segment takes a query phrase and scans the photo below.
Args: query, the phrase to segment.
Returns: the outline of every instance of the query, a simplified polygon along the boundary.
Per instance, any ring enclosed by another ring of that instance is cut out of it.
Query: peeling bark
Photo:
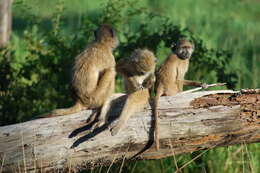
[[[260,142],[260,92],[255,92],[209,91],[181,94],[171,97],[162,97],[160,100],[159,112],[160,116],[160,143],[161,147],[160,151],[156,151],[153,145],[153,126],[150,106],[148,106],[142,111],[131,117],[126,127],[116,136],[111,136],[109,131],[106,125],[90,133],[90,125],[86,125],[86,121],[94,111],[88,110],[67,116],[33,120],[23,123],[0,127],[0,163],[3,163],[3,169],[7,171],[20,169],[30,171],[30,170],[41,169],[45,171],[52,171],[58,169],[64,169],[77,170],[102,165],[109,165],[112,161],[116,162],[124,158],[128,159],[140,153],[136,158],[139,159],[156,159],[166,157],[175,154],[179,154],[217,147],[243,143],[247,143]],[[109,116],[113,123],[120,112],[126,96],[121,94],[117,94],[117,99],[115,99]]]

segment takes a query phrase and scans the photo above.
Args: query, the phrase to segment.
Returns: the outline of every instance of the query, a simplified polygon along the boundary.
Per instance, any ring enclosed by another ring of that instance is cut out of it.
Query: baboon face
[[[108,24],[102,24],[94,33],[96,41],[102,42],[110,45],[113,49],[117,47],[119,43],[119,41],[116,33],[112,26]]]
[[[176,45],[177,46],[172,47],[173,52],[176,53],[179,58],[185,60],[185,59],[189,59],[191,56],[194,50],[194,45],[190,42],[186,40],[179,40]]]
[[[157,59],[152,52],[146,49],[143,50],[139,49],[137,50],[135,50],[131,57],[135,65],[136,70],[141,73],[145,73],[154,70],[156,65]]]

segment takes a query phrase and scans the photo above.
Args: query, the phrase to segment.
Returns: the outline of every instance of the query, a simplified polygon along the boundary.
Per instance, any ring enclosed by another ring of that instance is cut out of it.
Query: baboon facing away
[[[116,75],[115,68],[115,60],[113,55],[113,51],[117,46],[119,41],[115,32],[111,25],[106,24],[102,24],[95,32],[95,39],[92,43],[88,45],[86,49],[76,57],[73,65],[72,72],[71,86],[72,90],[72,95],[75,101],[75,105],[69,108],[53,110],[51,113],[47,113],[47,115],[43,115],[43,117],[49,117],[66,115],[80,111],[84,109],[100,108],[106,100],[112,95],[114,91],[115,75]]]

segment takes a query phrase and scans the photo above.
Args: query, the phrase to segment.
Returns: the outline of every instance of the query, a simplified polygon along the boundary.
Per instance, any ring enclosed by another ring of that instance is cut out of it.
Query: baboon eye
[[[140,75],[144,75],[145,73],[145,71],[141,71],[140,74]]]

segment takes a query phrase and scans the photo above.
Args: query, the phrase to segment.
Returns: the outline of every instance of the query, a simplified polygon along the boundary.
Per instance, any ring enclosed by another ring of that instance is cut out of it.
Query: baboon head
[[[156,66],[157,59],[153,53],[153,52],[150,51],[146,49],[140,50],[142,49],[138,49],[134,51],[131,56],[131,59],[134,65],[133,67],[135,68],[136,72],[138,72],[140,74],[144,74],[148,72],[153,71],[155,70],[155,66]]]
[[[182,39],[178,41],[176,45],[172,45],[172,51],[181,59],[186,60],[184,59],[189,59],[191,56],[194,50],[194,46],[191,42],[187,40]]]
[[[103,24],[94,32],[96,41],[106,44],[112,48],[113,48],[113,49],[117,47],[119,43],[116,32],[115,31],[111,25],[107,24]]]

